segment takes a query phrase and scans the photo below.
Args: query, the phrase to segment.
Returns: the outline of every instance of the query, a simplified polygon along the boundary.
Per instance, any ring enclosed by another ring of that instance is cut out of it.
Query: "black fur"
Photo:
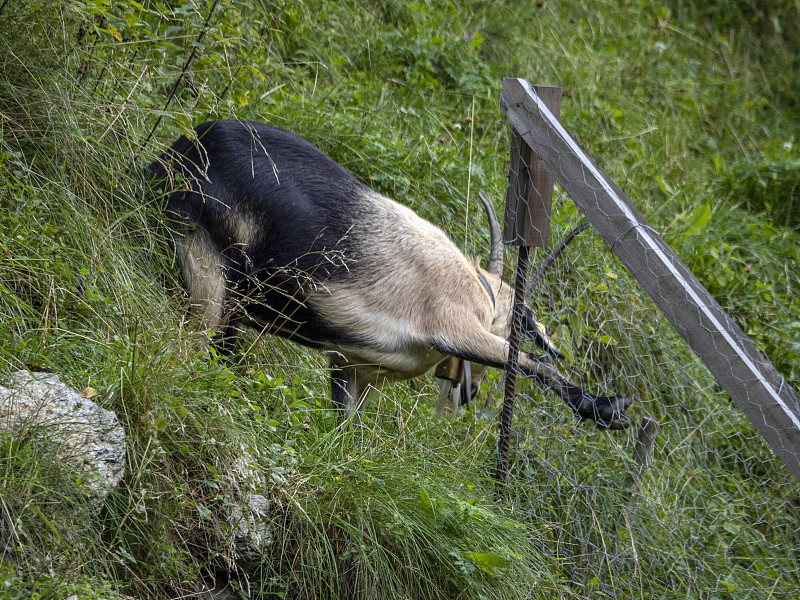
[[[360,259],[354,231],[364,212],[370,210],[361,199],[373,192],[308,141],[282,129],[259,123],[234,121],[206,122],[195,129],[196,139],[181,137],[162,158],[149,167],[150,178],[163,190],[176,189],[168,197],[167,211],[170,230],[179,236],[197,228],[206,231],[224,257],[230,294],[238,315],[246,313],[262,324],[272,324],[268,331],[318,349],[321,342],[357,344],[347,333],[328,323],[306,305],[304,299],[308,289],[355,277]],[[257,235],[245,250],[238,243],[237,224],[241,219],[251,223]],[[226,336],[236,336],[232,329]]]

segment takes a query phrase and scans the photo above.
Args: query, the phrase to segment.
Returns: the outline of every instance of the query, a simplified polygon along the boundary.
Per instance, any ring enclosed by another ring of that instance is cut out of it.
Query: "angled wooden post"
[[[515,283],[515,297],[509,339],[509,348],[506,368],[504,400],[501,414],[496,477],[498,484],[496,499],[502,501],[502,487],[507,479],[511,429],[515,396],[524,299],[530,247],[546,247],[549,235],[550,217],[554,187],[554,181],[542,162],[524,139],[512,129],[511,162],[504,218],[504,243],[519,246]],[[536,86],[543,100],[555,114],[560,114],[562,92],[560,87]]]

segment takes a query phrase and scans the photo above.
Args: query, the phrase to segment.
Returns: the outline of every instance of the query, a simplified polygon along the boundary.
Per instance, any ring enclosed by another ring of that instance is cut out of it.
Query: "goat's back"
[[[165,187],[172,186],[166,206],[174,229],[200,229],[206,232],[224,255],[250,273],[272,266],[295,268],[323,279],[329,278],[344,259],[356,258],[344,255],[354,246],[345,242],[350,236],[356,221],[363,218],[366,198],[373,192],[312,144],[290,132],[264,124],[236,121],[214,121],[196,127],[196,139],[180,137],[161,159],[150,166],[150,174]]]

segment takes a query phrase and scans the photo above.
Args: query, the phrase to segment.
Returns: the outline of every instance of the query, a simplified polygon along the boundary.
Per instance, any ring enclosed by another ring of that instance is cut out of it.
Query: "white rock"
[[[258,555],[273,542],[273,534],[270,519],[270,513],[274,504],[263,495],[266,483],[260,469],[251,456],[243,454],[232,462],[230,469],[220,475],[229,480],[237,498],[237,502],[228,504],[227,522],[231,528],[232,536],[237,557],[246,561]]]
[[[271,503],[266,497],[260,494],[253,494],[246,498],[246,511],[238,504],[231,505],[228,519],[228,523],[232,526],[233,539],[236,545],[237,554],[244,556],[257,554],[273,542],[269,518]]]
[[[126,449],[124,431],[113,412],[102,408],[61,382],[57,375],[46,373],[31,373],[27,371],[18,371],[12,375],[14,383],[11,389],[0,386],[0,428],[17,432],[35,429],[35,433],[57,444],[57,453],[60,460],[85,480],[94,506],[99,509],[109,490],[120,482],[124,474],[125,455]]]

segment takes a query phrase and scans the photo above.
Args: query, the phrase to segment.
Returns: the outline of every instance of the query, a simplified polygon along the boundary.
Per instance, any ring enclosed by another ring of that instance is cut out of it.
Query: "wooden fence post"
[[[529,247],[546,247],[549,235],[551,210],[554,187],[553,178],[522,136],[512,129],[511,161],[504,219],[504,243],[519,246],[515,283],[515,295],[510,332],[503,407],[501,413],[496,476],[497,483],[496,500],[501,501],[503,488],[508,475],[508,459],[518,366],[518,356],[521,337],[521,326],[524,307],[524,293],[529,262]],[[537,91],[553,114],[560,114],[562,92],[560,87],[536,86]]]

